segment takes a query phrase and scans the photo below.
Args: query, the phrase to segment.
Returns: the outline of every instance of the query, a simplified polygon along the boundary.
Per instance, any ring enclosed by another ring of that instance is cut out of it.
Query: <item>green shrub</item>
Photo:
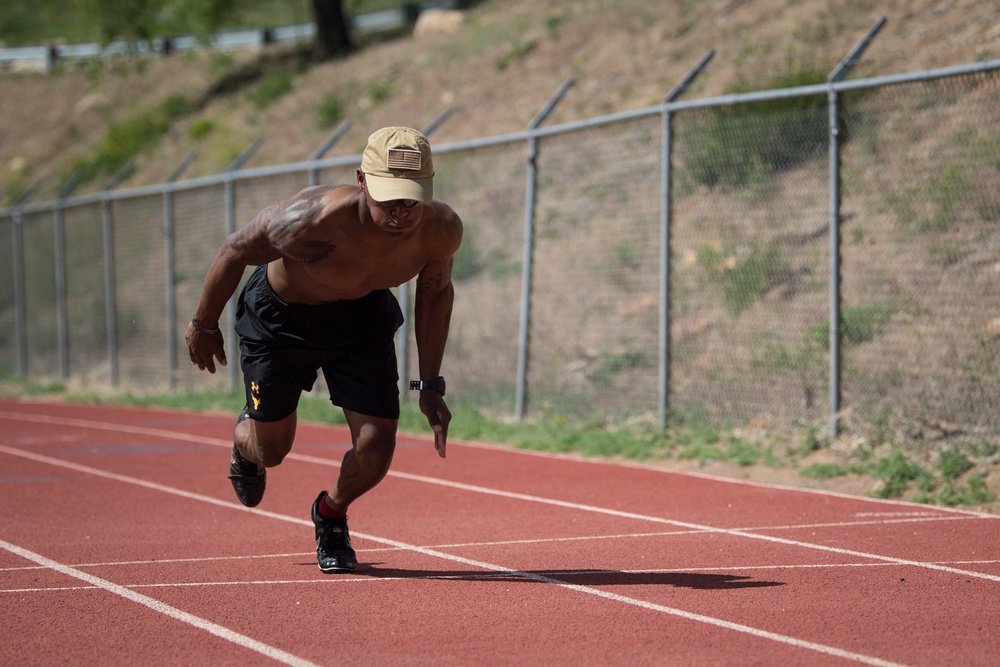
[[[991,502],[996,499],[996,495],[986,487],[985,482],[988,473],[984,471],[975,474],[970,477],[965,485],[956,487],[953,482],[949,481],[935,495],[924,494],[916,500],[920,502],[932,502],[946,506],[973,505]]]
[[[387,100],[391,97],[394,92],[394,87],[392,82],[385,81],[387,82],[373,82],[369,88],[369,96],[373,104],[377,104]]]
[[[731,249],[716,250],[707,246],[699,249],[697,256],[699,263],[707,272],[711,281],[721,290],[725,304],[730,311],[736,314],[751,306],[758,299],[787,276],[789,268],[787,262],[781,257],[780,248],[776,242],[772,242],[762,247],[755,239],[745,253],[739,253]]]
[[[215,124],[212,120],[205,118],[200,118],[191,123],[187,131],[188,136],[193,139],[200,139],[211,133],[215,128]]]
[[[615,375],[626,370],[644,365],[646,361],[645,356],[641,351],[630,349],[620,351],[603,351],[599,353],[596,366],[587,376],[590,381],[596,383],[602,383],[610,381]]]
[[[129,119],[111,124],[108,128],[105,138],[98,144],[94,154],[89,157],[77,160],[73,167],[82,174],[84,181],[115,173],[124,168],[127,163],[144,150],[158,142],[169,130],[173,121],[190,112],[195,107],[184,95],[171,95],[155,108],[141,113]]]
[[[937,464],[937,468],[944,478],[948,480],[954,480],[975,466],[972,461],[956,448],[951,448],[941,451],[939,457]]]
[[[678,123],[678,135],[681,145],[688,147],[683,156],[684,165],[697,183],[709,186],[723,185],[742,187],[768,177],[777,171],[794,167],[828,145],[828,101],[826,95],[810,95],[719,107],[703,113],[702,117],[687,123]],[[826,80],[821,72],[805,70],[765,83],[763,89],[787,88],[821,83]],[[743,82],[729,92],[736,94],[750,92],[750,84]]]
[[[933,490],[934,485],[933,476],[917,463],[909,459],[901,451],[897,450],[890,455],[879,460],[875,467],[874,475],[881,481],[880,487],[873,492],[873,496],[881,498],[898,498],[908,489],[911,482],[916,483],[919,489],[925,493]]]
[[[538,46],[538,40],[533,39],[523,42],[517,42],[512,45],[509,51],[502,56],[495,64],[496,69],[501,72],[507,69],[512,63],[528,54]]]
[[[339,122],[343,119],[343,103],[337,93],[328,93],[323,99],[317,111],[315,121],[316,126],[321,129],[331,127]]]
[[[848,306],[841,309],[841,340],[848,344],[859,344],[873,340],[881,331],[884,326],[891,318],[895,310],[894,306],[882,304],[873,304],[861,306]],[[815,340],[829,350],[830,327],[828,321],[814,327],[812,334]]]
[[[262,109],[271,104],[293,89],[293,74],[285,70],[279,70],[268,73],[260,83],[252,89],[249,95],[250,101],[256,109]]]
[[[92,156],[75,161],[74,168],[80,172],[84,180],[89,180],[118,172],[132,159],[146,148],[154,144],[168,131],[170,126],[166,119],[156,113],[147,113],[126,121],[110,124],[105,137],[97,146]]]
[[[850,473],[851,469],[847,466],[830,463],[822,463],[809,466],[802,469],[799,474],[804,477],[823,480],[844,476]]]
[[[918,224],[919,231],[926,232],[944,231],[950,227],[958,218],[970,195],[969,181],[965,174],[965,168],[961,165],[952,163],[945,166],[925,183],[923,196],[932,203],[932,211],[929,217],[921,219]]]

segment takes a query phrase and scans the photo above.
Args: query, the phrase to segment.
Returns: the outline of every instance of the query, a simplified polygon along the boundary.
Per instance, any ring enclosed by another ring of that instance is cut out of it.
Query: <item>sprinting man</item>
[[[261,211],[248,225],[228,236],[209,268],[199,305],[185,333],[192,364],[212,373],[228,363],[218,320],[249,266],[256,266],[238,298],[236,328],[239,338],[247,402],[236,423],[229,475],[238,499],[249,508],[262,502],[267,468],[279,465],[294,443],[297,404],[302,390],[310,390],[322,368],[332,403],[342,409],[352,436],[352,448],[345,454],[337,481],[328,491],[322,491],[312,506],[319,568],[325,572],[351,571],[357,563],[346,524],[349,504],[378,484],[388,472],[395,447],[399,408],[394,334],[404,319],[391,289],[417,276],[414,329],[419,361],[419,406],[433,430],[435,451],[444,458],[451,414],[444,401],[445,384],[440,372],[453,306],[452,261],[462,239],[462,220],[447,204],[434,200],[432,151],[424,134],[406,127],[386,127],[370,135],[354,185],[310,187]]]

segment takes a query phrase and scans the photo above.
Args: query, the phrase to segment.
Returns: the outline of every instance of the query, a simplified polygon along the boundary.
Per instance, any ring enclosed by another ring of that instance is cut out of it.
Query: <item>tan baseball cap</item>
[[[420,131],[405,127],[385,127],[371,134],[362,157],[361,170],[365,173],[368,190],[374,199],[381,202],[399,199],[412,199],[427,203],[433,199],[433,178],[434,174],[430,144]]]

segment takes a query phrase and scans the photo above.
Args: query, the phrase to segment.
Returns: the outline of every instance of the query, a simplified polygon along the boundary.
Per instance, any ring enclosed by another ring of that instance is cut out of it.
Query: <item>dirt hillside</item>
[[[123,186],[159,183],[195,149],[199,154],[184,177],[218,173],[257,139],[263,140],[247,167],[307,160],[343,119],[351,123],[349,131],[327,156],[358,154],[370,129],[394,123],[424,127],[443,114],[450,114],[432,135],[435,144],[523,130],[566,80],[576,81],[547,125],[657,104],[710,49],[715,56],[685,98],[707,97],[744,89],[767,89],[805,70],[828,74],[883,16],[887,20],[852,76],[891,74],[1000,58],[1000,10],[991,0],[888,0],[520,0],[486,0],[464,11],[458,21],[444,21],[440,27],[366,46],[349,58],[314,66],[295,57],[288,46],[230,54],[181,54],[136,65],[122,62],[102,66],[65,64],[55,73],[0,71],[0,207],[36,184],[35,202],[51,199],[72,172],[75,161],[92,158],[113,125],[120,127],[164,107],[164,100],[183,98],[191,109],[173,118],[168,133],[137,156],[135,172]],[[285,94],[267,94],[275,69],[288,73]],[[98,190],[111,178],[107,176],[81,185],[75,193]]]

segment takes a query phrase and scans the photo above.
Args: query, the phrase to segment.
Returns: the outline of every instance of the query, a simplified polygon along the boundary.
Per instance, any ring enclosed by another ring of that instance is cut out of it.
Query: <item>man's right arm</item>
[[[264,209],[247,225],[227,237],[208,270],[200,301],[186,333],[191,361],[201,369],[215,373],[215,357],[223,366],[227,363],[219,321],[224,308],[241,281],[246,267],[261,265],[285,257],[299,261],[316,258],[328,251],[328,243],[316,238],[316,222],[322,219],[327,203],[326,195],[333,188],[325,187],[309,187],[294,196]]]
[[[280,258],[282,254],[270,238],[269,227],[276,216],[287,222],[288,215],[280,213],[286,208],[286,201],[263,210],[248,224],[227,237],[215,257],[207,273],[200,300],[185,335],[192,364],[211,373],[215,372],[215,358],[223,365],[227,364],[223,336],[219,327],[219,320],[226,305],[241,281],[246,267],[264,264]]]

